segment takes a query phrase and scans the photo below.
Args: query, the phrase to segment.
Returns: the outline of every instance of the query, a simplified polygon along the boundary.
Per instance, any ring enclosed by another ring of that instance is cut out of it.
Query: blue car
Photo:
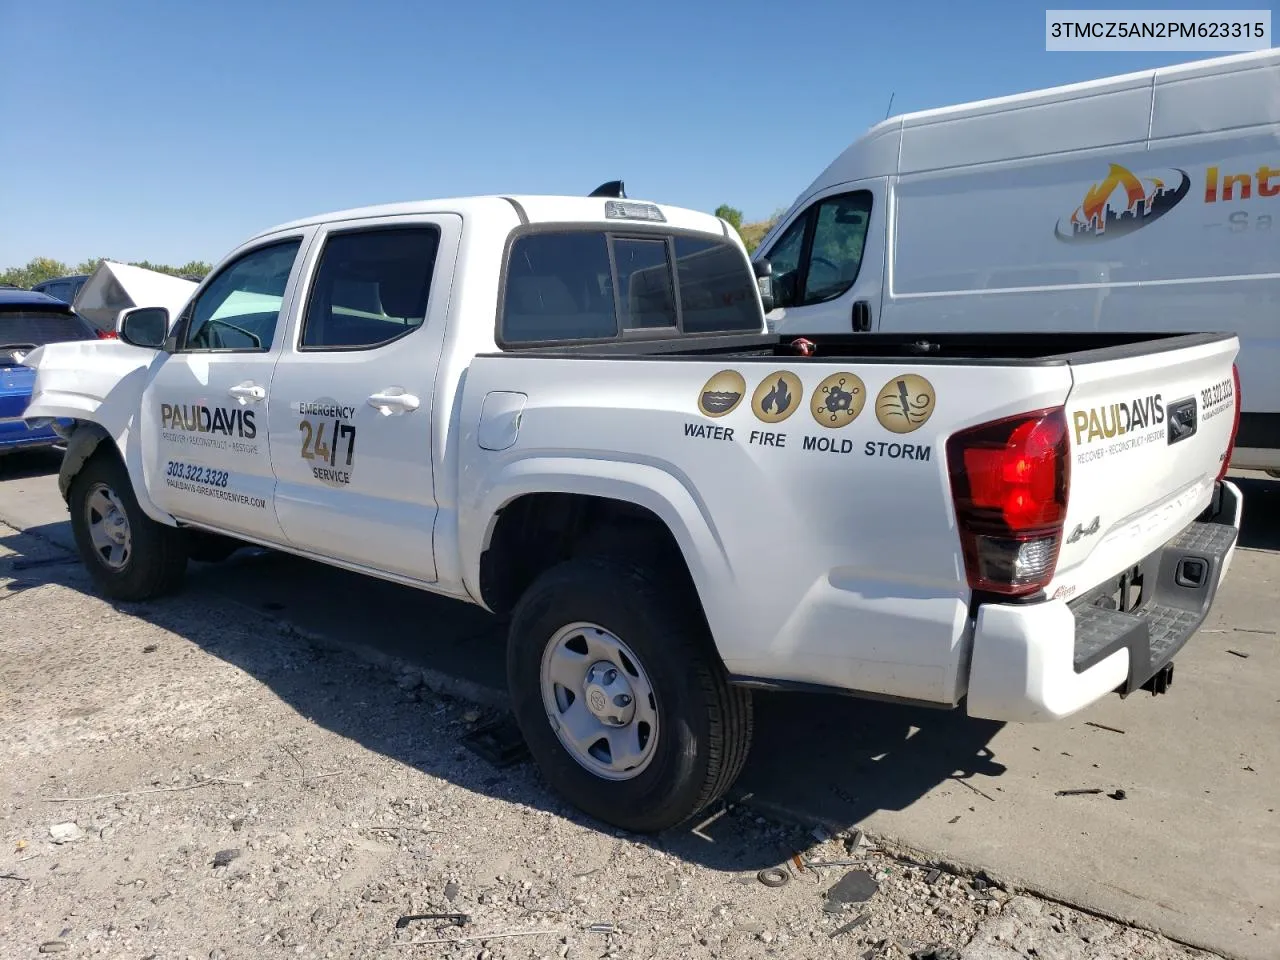
[[[65,302],[39,292],[0,288],[0,454],[21,450],[53,446],[62,441],[51,425],[33,429],[21,419],[30,401],[36,371],[21,364],[21,358],[36,347],[51,342],[99,339],[94,328]]]

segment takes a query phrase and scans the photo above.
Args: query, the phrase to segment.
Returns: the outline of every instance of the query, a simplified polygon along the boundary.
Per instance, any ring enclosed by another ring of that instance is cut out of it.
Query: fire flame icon
[[[757,418],[766,423],[778,423],[788,418],[798,406],[804,391],[803,385],[795,373],[785,370],[778,370],[766,376],[756,388],[752,397],[752,408]]]
[[[788,389],[784,378],[780,376],[773,387],[766,395],[761,402],[761,409],[767,413],[784,413],[791,405],[792,397]]]
[[[1080,205],[1071,214],[1065,224],[1060,220],[1054,230],[1058,239],[1067,242],[1099,240],[1126,235],[1161,217],[1183,199],[1190,187],[1190,178],[1182,169],[1170,169],[1163,174],[1140,177],[1120,164],[1110,163],[1105,177],[1088,188]]]

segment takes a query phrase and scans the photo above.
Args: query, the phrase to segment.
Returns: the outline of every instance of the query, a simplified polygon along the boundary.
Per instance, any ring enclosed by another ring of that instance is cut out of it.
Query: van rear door
[[[791,219],[755,258],[767,257],[772,265],[775,307],[766,317],[770,330],[785,335],[862,332],[877,328],[883,287],[886,227],[885,197],[889,178],[879,177],[834,186],[817,195]]]

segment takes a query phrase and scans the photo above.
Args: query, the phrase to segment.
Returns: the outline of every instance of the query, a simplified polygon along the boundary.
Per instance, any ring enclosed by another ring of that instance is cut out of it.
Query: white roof
[[[280,224],[258,234],[254,240],[288,230],[345,220],[441,213],[454,213],[467,217],[489,214],[499,211],[508,216],[515,215],[513,201],[520,206],[531,223],[574,222],[606,222],[604,216],[605,203],[611,198],[549,195],[489,195],[420,200],[361,207],[329,212]],[[668,226],[724,234],[727,228],[714,215],[627,196],[625,202],[646,203],[658,206],[666,218]],[[645,221],[630,220],[626,221],[608,221],[633,225]]]
[[[1010,95],[897,115],[871,127],[839,155],[801,195],[802,199],[827,186],[859,179],[1066,151],[1118,145],[1126,142],[1262,123],[1280,123],[1280,47],[1202,60]],[[1030,123],[1018,111],[1052,106],[1052,110],[1041,115],[1040,122]]]

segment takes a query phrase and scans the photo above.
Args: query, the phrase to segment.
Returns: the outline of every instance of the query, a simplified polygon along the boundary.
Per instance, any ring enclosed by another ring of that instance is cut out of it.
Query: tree
[[[70,275],[91,274],[106,258],[89,258],[72,267],[61,261],[45,257],[35,257],[24,266],[8,268],[0,273],[0,284],[10,284],[26,289],[44,281]],[[152,263],[148,261],[130,262],[130,265],[189,279],[203,279],[213,267],[208,262],[192,260],[178,267]]]
[[[715,211],[714,215],[727,221],[737,230],[741,231],[743,218],[743,215],[741,211],[726,204],[721,204]]]
[[[0,283],[12,284],[25,289],[46,280],[66,275],[70,272],[66,264],[60,261],[45,257],[34,257],[25,266],[9,268],[0,273]]]

